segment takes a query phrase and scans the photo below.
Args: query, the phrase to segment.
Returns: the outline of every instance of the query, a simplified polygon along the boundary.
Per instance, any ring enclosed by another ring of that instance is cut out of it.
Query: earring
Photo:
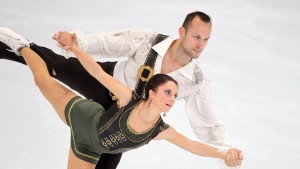
[[[166,117],[166,113],[164,111],[163,116]]]
[[[150,99],[149,104],[148,102],[147,108],[149,108],[152,102],[152,99]]]

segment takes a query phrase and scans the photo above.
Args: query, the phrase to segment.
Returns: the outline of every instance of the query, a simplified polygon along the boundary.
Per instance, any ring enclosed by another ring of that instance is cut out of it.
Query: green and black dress
[[[70,100],[66,107],[65,113],[68,125],[70,126],[71,132],[71,146],[74,153],[77,157],[85,161],[97,164],[98,161],[102,153],[107,153],[116,154],[140,147],[148,143],[161,132],[167,129],[170,126],[162,121],[161,117],[150,129],[142,133],[137,133],[131,130],[128,124],[128,120],[134,107],[140,103],[142,99],[133,92],[132,100],[124,107],[118,108],[116,103],[106,112],[101,104],[76,96]]]

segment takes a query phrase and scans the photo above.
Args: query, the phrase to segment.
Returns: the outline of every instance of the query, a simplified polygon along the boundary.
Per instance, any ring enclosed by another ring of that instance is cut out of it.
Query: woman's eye
[[[171,92],[168,90],[166,90],[165,93],[169,95]]]

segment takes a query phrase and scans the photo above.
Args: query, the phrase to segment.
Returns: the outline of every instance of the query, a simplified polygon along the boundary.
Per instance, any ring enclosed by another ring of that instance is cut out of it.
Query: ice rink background
[[[242,169],[298,169],[300,165],[300,105],[300,59],[299,55],[300,43],[300,1],[294,0],[251,0],[237,1],[213,0],[209,1],[199,0],[182,1],[178,0],[155,0],[147,1],[135,0],[127,1],[123,0],[107,1],[74,1],[68,0],[62,1],[54,0],[50,1],[26,0],[22,1],[12,0],[8,1],[0,0],[0,26],[10,27],[33,42],[50,48],[59,53],[59,51],[51,37],[55,31],[80,29],[87,33],[104,32],[127,28],[150,28],[158,32],[170,35],[174,38],[178,37],[177,30],[181,25],[187,13],[197,10],[204,11],[213,18],[213,32],[209,43],[205,51],[198,59],[203,71],[212,84],[216,107],[219,116],[223,121],[230,135],[232,145],[243,150],[245,158]],[[35,86],[29,70],[26,66],[0,59],[0,169],[55,169],[66,168],[70,134],[69,128],[61,122],[48,102],[44,99]],[[217,168],[215,160],[198,157],[182,150],[164,141],[153,141],[148,146],[125,153],[118,168],[123,169],[151,169],[155,168],[176,169],[212,169]],[[192,139],[196,139],[191,129],[184,111],[184,101],[179,101],[172,109],[165,119],[170,124],[180,132]]]

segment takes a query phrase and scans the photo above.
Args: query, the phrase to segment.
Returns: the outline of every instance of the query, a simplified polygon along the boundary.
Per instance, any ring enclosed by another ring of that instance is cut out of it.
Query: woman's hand
[[[77,44],[76,38],[77,40],[76,34],[73,33],[73,34],[70,33],[65,31],[61,31],[57,33],[52,37],[52,38],[59,43],[56,45],[59,47],[65,48],[63,49],[70,51],[72,46],[74,45],[78,45]]]
[[[243,158],[243,156],[242,151],[234,148],[230,149],[226,152],[226,155],[225,162],[228,167],[234,167],[241,166]]]

